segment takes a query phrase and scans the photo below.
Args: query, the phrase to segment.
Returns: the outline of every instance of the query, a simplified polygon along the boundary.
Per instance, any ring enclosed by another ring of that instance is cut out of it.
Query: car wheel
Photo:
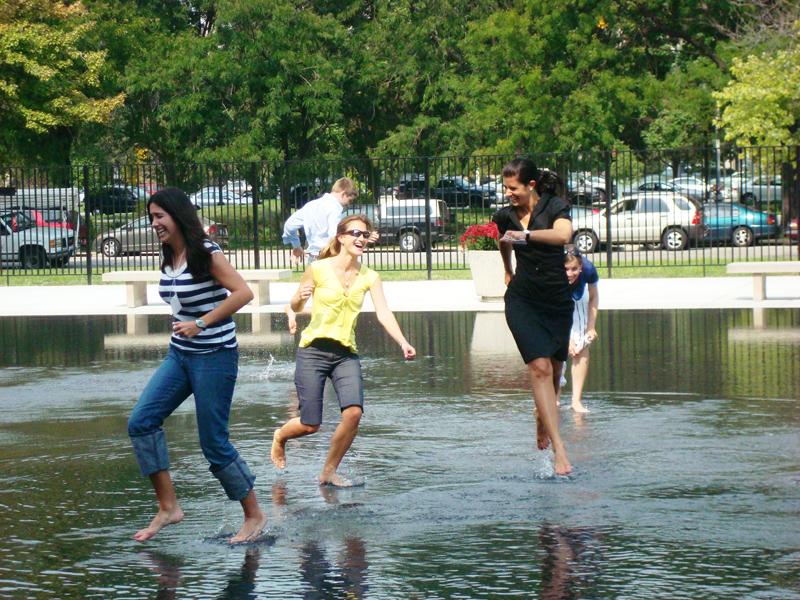
[[[739,247],[753,246],[754,238],[753,232],[747,226],[738,226],[733,230],[732,237],[732,242],[734,246]]]
[[[110,257],[115,257],[121,255],[121,245],[119,241],[113,238],[105,238],[101,244],[101,250],[104,255]]]
[[[46,255],[43,249],[39,247],[22,248],[20,257],[23,268],[28,269],[35,269],[44,268],[47,264],[47,260]]]
[[[666,230],[662,236],[662,247],[667,250],[672,251],[684,250],[687,246],[688,242],[687,234],[681,229],[677,227],[671,227]]]
[[[400,249],[406,252],[419,252],[422,248],[422,242],[420,237],[417,233],[408,231],[400,234],[399,241]]]
[[[591,231],[583,230],[576,233],[573,238],[573,244],[581,254],[586,254],[596,252],[599,245],[598,237]]]
[[[56,267],[58,268],[67,266],[69,259],[68,257],[58,257],[60,258],[51,259],[50,264],[52,267]]]

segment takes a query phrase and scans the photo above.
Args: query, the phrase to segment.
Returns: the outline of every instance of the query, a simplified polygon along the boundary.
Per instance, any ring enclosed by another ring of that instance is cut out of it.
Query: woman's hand
[[[192,319],[191,321],[177,321],[173,322],[173,332],[180,337],[191,338],[196,336],[202,331],[195,323]]]
[[[502,242],[512,243],[512,244],[526,241],[527,231],[507,230],[503,236],[500,240]]]
[[[299,285],[297,292],[297,295],[300,300],[305,301],[309,299],[313,295],[314,287],[315,287],[313,283],[307,283]]]
[[[416,356],[416,349],[407,342],[401,343],[401,348],[403,352],[405,360],[413,360]]]
[[[504,279],[506,287],[509,285],[513,277],[513,273],[506,271],[504,274]]]
[[[592,328],[593,329],[588,329],[585,336],[586,340],[586,343],[589,344],[595,341],[598,337],[596,330]]]

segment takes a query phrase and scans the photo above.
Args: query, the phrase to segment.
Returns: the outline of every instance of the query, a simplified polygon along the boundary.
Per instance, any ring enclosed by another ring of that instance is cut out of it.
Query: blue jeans
[[[149,381],[129,417],[128,431],[142,475],[147,476],[170,468],[165,435],[162,426],[164,421],[189,395],[194,394],[198,430],[201,448],[210,465],[210,471],[220,482],[230,499],[242,501],[253,487],[255,478],[229,440],[228,424],[233,392],[238,372],[238,351],[234,349],[222,349],[208,353],[189,353],[170,346],[166,357]]]

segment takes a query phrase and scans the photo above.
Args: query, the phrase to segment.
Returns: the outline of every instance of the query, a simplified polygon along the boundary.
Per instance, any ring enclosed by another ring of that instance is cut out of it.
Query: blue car
[[[703,221],[706,233],[705,240],[711,242],[730,242],[733,246],[742,247],[753,245],[755,241],[764,238],[775,238],[778,234],[777,220],[775,215],[756,210],[737,203],[718,202],[706,204],[703,208]]]

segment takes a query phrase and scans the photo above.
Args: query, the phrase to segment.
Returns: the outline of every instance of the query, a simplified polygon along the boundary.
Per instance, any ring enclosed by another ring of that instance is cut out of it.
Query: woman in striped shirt
[[[149,525],[135,534],[134,539],[144,541],[153,537],[164,527],[181,521],[184,515],[178,502],[170,474],[166,443],[162,423],[189,395],[194,394],[200,443],[213,475],[219,480],[228,497],[241,503],[244,513],[244,523],[238,533],[230,539],[231,543],[251,541],[260,534],[267,521],[259,506],[253,488],[255,478],[228,438],[228,425],[231,403],[238,370],[238,349],[232,315],[253,298],[252,291],[224,256],[219,246],[208,239],[187,194],[176,188],[166,188],[153,195],[148,202],[147,208],[153,228],[162,244],[161,278],[158,293],[172,308],[173,330],[166,358],[147,384],[129,418],[128,430],[142,475],[150,477],[160,509]]]

